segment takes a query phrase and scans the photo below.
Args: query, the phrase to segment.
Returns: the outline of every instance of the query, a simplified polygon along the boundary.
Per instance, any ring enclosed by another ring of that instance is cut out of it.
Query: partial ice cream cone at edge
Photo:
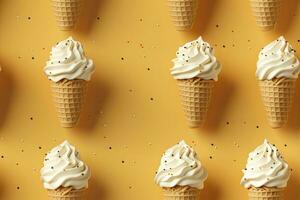
[[[81,4],[81,0],[51,0],[54,13],[58,25],[61,30],[69,30],[73,29],[77,21],[78,17],[80,13]]]
[[[62,127],[69,128],[73,127],[76,125],[79,118],[82,106],[85,98],[87,81],[78,79],[72,80],[63,79],[62,81],[56,82],[51,81],[51,84],[54,101],[59,119]]]
[[[267,117],[269,124],[272,128],[279,128],[286,124],[288,120],[288,114],[294,98],[295,79],[291,79],[281,78],[280,79],[274,78],[276,79],[259,81],[259,84],[261,92],[262,99],[264,104],[266,113],[267,113]]]
[[[284,188],[273,188],[263,187],[259,188],[251,187],[248,191],[249,200],[282,200],[283,198],[283,194]]]
[[[66,187],[61,187],[55,190],[48,190],[48,194],[49,200],[83,200],[84,198],[85,189],[81,189],[77,190],[70,188],[72,187],[64,188]]]
[[[200,191],[199,189],[188,186],[177,186],[169,188],[164,187],[163,189],[164,193],[164,199],[167,200],[199,200],[200,195]]]
[[[256,19],[256,22],[259,28],[264,31],[268,31],[273,29],[276,23],[278,15],[278,12],[280,4],[280,0],[250,0],[250,2],[252,9],[253,14]]]
[[[203,125],[206,120],[207,116],[208,109],[211,101],[212,92],[214,85],[215,81],[211,80],[204,80],[200,78],[193,78],[191,79],[185,79],[177,80],[182,101],[182,105],[188,122],[188,125],[193,128]]]
[[[197,12],[198,0],[167,0],[167,5],[168,5],[171,18],[175,27],[178,31],[186,31],[191,29]]]

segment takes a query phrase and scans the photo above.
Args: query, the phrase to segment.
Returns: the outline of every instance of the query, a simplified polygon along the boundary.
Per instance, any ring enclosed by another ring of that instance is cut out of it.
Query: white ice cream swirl
[[[262,49],[259,55],[259,59],[257,63],[257,68],[256,75],[259,80],[271,80],[275,78],[297,79],[300,71],[300,66],[298,58],[295,55],[295,51],[289,43],[285,39],[282,35],[276,40],[272,42]]]
[[[73,39],[74,38],[70,37],[69,38],[60,42],[55,46],[52,49],[49,61],[48,60],[44,69],[45,73],[51,81],[57,82],[63,79],[73,80],[76,79],[82,79],[88,81],[90,80],[91,76],[94,71],[94,66],[92,60],[86,58],[81,44]]]
[[[198,77],[207,80],[213,80],[218,81],[218,75],[221,70],[221,66],[214,55],[214,51],[212,47],[208,43],[203,41],[201,36],[196,40],[188,43],[178,49],[176,58],[172,60],[174,64],[173,68],[171,69],[171,73],[175,79],[189,79]]]
[[[263,144],[255,149],[254,151],[249,154],[249,156],[246,168],[243,171],[244,175],[240,183],[246,188],[255,187],[257,188],[262,187],[271,187],[282,188],[286,187],[290,176],[290,172],[288,164],[284,160],[277,148],[272,143],[271,145],[266,139]]]
[[[41,178],[43,182],[46,189],[54,190],[60,187],[71,187],[74,189],[80,189],[88,187],[88,181],[91,175],[90,171],[88,167],[84,162],[79,159],[79,154],[72,145],[69,144],[68,141],[64,141],[63,143],[56,147],[51,150],[46,156],[44,162],[44,166],[41,170]]]
[[[161,159],[161,163],[155,178],[155,182],[161,187],[187,186],[188,186],[200,189],[204,188],[204,182],[207,178],[208,175],[206,171],[199,160],[198,160],[196,152],[183,141],[180,142],[166,151]]]

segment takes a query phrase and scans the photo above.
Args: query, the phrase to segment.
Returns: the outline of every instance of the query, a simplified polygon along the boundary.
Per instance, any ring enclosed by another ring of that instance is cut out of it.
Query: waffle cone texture
[[[249,200],[282,200],[283,198],[283,193],[284,189],[282,188],[266,188],[268,187],[257,188],[251,187],[248,192]]]
[[[203,80],[200,78],[191,78],[193,79],[189,79],[177,80],[181,98],[182,100],[182,104],[188,123],[188,125],[192,128],[198,127],[204,124],[205,120],[206,121],[208,109],[210,105],[212,93],[214,85],[214,81],[212,80]]]
[[[195,19],[197,11],[198,4],[198,0],[167,0],[167,5],[168,5],[171,18],[175,27],[178,31],[186,31],[191,29]]]
[[[61,187],[55,190],[48,190],[48,194],[49,200],[83,200],[85,189],[77,190],[71,189],[73,188],[67,188]]]
[[[55,17],[58,25],[61,30],[69,30],[73,29],[77,21],[78,17],[80,13],[81,4],[81,0],[50,0],[52,1],[52,5]]]
[[[250,0],[250,2],[252,9],[253,14],[256,19],[256,20],[258,27],[264,31],[268,31],[273,29],[276,23],[278,15],[278,11],[280,6],[280,0]]]
[[[87,82],[84,80],[68,80],[64,79],[58,82],[51,82],[53,97],[58,116],[59,119],[62,127],[69,128],[73,127],[77,124],[85,97],[86,93],[86,88]]]
[[[164,199],[167,200],[199,200],[200,194],[200,190],[196,189],[198,188],[194,188],[187,186],[174,186],[176,187],[168,188],[163,188],[164,194]]]
[[[291,105],[293,101],[294,96],[295,80],[291,79],[274,79],[272,80],[268,80],[260,81],[259,84],[261,92],[262,99],[265,107],[265,110],[267,114],[267,118],[269,123],[272,128],[279,128],[283,126],[288,120],[288,116]]]

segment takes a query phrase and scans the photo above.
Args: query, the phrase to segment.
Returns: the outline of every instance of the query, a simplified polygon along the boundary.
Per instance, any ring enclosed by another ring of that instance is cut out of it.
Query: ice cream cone
[[[62,81],[56,82],[51,81],[52,92],[53,94],[54,100],[58,115],[58,117],[61,123],[62,127],[70,128],[75,126],[78,120],[81,110],[84,101],[87,81],[83,80],[71,80],[63,79]]]
[[[167,200],[199,200],[200,190],[196,188],[193,188],[189,186],[174,186],[176,187],[167,188],[163,188],[164,194],[164,199]]]
[[[262,30],[266,31],[271,30],[273,29],[277,19],[280,1],[281,0],[250,0],[250,2],[252,9],[253,15],[255,16],[257,24]]]
[[[75,190],[71,188],[67,188],[61,187],[55,190],[48,190],[48,194],[49,200],[83,200],[84,193],[85,189]]]
[[[200,126],[205,122],[207,115],[208,108],[210,104],[212,92],[214,84],[214,80],[204,80],[200,78],[193,78],[191,79],[186,79],[178,80],[178,84],[182,101],[182,103],[188,123],[190,127],[196,127]]]
[[[267,113],[267,118],[271,127],[274,128],[279,128],[281,127],[287,122],[289,110],[292,103],[294,96],[295,79],[290,79],[280,78],[282,79],[277,79],[260,81],[259,83],[263,102],[264,102],[265,109]]]
[[[191,29],[197,12],[198,0],[167,0],[167,2],[170,12],[171,17],[174,24],[177,30],[181,31],[185,31]]]
[[[281,200],[283,196],[283,188],[271,188],[265,187],[259,188],[251,187],[248,192],[249,198],[249,200]]]
[[[54,12],[58,25],[61,30],[70,30],[74,27],[80,12],[81,2],[81,0],[51,0]]]

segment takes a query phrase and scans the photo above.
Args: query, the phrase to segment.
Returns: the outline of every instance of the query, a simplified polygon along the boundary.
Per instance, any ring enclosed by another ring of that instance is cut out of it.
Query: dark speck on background
[[[31,20],[31,18],[32,17],[28,16],[28,20]]]
[[[216,28],[220,27],[218,26],[220,25],[216,24]]]
[[[229,125],[230,124],[227,120],[226,124]]]
[[[259,127],[257,124],[256,128],[258,129]]]

